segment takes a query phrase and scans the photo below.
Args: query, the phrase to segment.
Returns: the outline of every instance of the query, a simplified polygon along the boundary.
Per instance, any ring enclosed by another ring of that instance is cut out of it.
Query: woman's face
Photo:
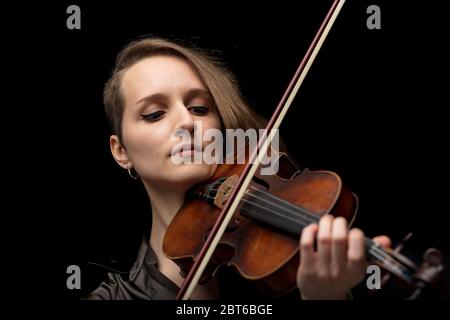
[[[151,185],[188,188],[209,178],[216,169],[216,165],[200,164],[176,164],[171,157],[171,153],[174,147],[180,144],[182,138],[175,134],[180,128],[190,132],[193,143],[194,122],[201,121],[203,131],[210,128],[220,129],[220,120],[213,100],[203,82],[196,73],[186,62],[179,58],[170,56],[153,56],[136,63],[125,72],[122,79],[121,90],[124,101],[124,110],[122,126],[123,146],[118,143],[117,137],[111,138],[111,148],[116,159],[123,168],[134,168],[145,183]]]

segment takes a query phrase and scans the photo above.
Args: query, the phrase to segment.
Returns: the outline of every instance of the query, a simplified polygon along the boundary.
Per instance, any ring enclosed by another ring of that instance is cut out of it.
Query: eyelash
[[[147,121],[155,121],[159,120],[164,113],[164,111],[155,111],[157,112],[148,113],[150,114],[141,115],[142,118]]]
[[[209,111],[209,107],[203,106],[193,106],[189,108],[190,111],[191,109],[191,111],[195,109],[197,110],[201,110],[201,111],[199,114],[198,112],[195,114],[200,115],[206,115]]]
[[[159,120],[163,115],[166,112],[162,111],[157,111],[148,114],[142,115],[141,116],[144,120],[152,122]],[[209,112],[209,108],[205,106],[193,106],[188,108],[188,109],[196,115],[205,115]]]

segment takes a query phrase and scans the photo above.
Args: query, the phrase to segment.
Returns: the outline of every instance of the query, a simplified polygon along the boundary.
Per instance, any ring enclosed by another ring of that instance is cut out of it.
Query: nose
[[[175,131],[177,132],[180,130],[187,130],[191,135],[194,131],[195,125],[193,116],[189,111],[184,104],[179,104],[181,105],[178,105],[175,111],[176,115],[176,119]]]

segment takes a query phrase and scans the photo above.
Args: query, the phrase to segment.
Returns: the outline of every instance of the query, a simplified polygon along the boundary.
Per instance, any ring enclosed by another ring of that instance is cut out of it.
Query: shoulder
[[[81,299],[84,300],[128,300],[133,299],[137,292],[131,288],[128,280],[123,278],[121,274],[117,273],[108,273],[108,279],[102,282],[100,286],[86,296]]]
[[[174,299],[178,288],[169,280],[162,275],[158,270],[156,265],[157,261],[155,253],[149,245],[146,237],[143,237],[141,245],[137,254],[136,261],[128,272],[109,272],[107,275],[107,280],[103,282],[100,286],[83,298],[83,300],[138,300],[161,299]]]

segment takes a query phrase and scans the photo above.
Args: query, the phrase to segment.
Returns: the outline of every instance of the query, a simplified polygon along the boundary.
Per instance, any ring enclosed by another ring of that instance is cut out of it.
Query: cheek
[[[221,123],[219,117],[216,115],[214,116],[209,117],[203,121],[203,128],[205,129],[209,129],[213,128],[221,130]]]
[[[151,161],[154,162],[156,161],[167,153],[165,149],[170,138],[170,131],[166,128],[159,128],[151,127],[146,124],[139,124],[126,129],[124,127],[124,141],[127,147],[130,160],[135,163],[136,167],[140,165],[138,163]]]

